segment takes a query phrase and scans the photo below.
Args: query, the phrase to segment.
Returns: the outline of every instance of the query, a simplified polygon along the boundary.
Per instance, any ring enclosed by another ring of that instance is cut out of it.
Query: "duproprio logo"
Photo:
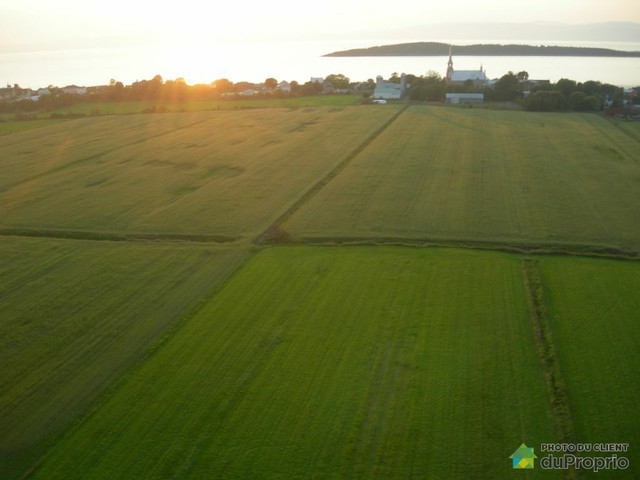
[[[523,443],[510,457],[513,461],[513,469],[534,469],[534,459],[538,458],[534,453],[533,447],[528,447]]]

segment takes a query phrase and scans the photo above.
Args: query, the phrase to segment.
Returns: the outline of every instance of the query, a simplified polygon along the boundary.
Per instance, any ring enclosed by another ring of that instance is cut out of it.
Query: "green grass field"
[[[405,112],[334,180],[297,213],[283,228],[304,238],[404,238],[505,243],[509,244],[610,246],[636,251],[640,250],[640,203],[637,198],[640,185],[640,144],[608,121],[595,115],[536,114],[478,109],[455,109],[414,106]]]
[[[161,114],[107,115],[57,122],[0,137],[0,479],[341,479],[562,478],[562,471],[513,472],[509,456],[522,442],[534,447],[571,435],[576,442],[629,442],[630,468],[624,472],[602,472],[592,478],[638,478],[638,434],[640,263],[628,253],[640,248],[640,151],[637,125],[591,115],[549,114],[421,106],[278,105],[262,108]],[[485,251],[507,245],[563,249],[556,257]],[[261,234],[274,224],[291,234],[290,245],[268,245]],[[603,247],[627,252],[616,260],[575,257]],[[349,240],[371,246],[320,246],[314,240],[332,244]],[[437,241],[468,248],[424,248]],[[422,248],[383,246],[385,239]]]
[[[61,119],[33,119],[35,120],[16,121],[14,120],[0,121],[0,136],[32,129],[56,124],[65,121]]]
[[[0,365],[0,478],[19,478],[47,449],[70,424],[89,409],[105,390],[136,362],[143,358],[145,351],[172,326],[178,324],[202,296],[208,295],[247,256],[244,250],[200,246],[78,241],[1,237],[0,245]]]
[[[637,393],[640,388],[640,264],[626,262],[583,259],[546,258],[543,272],[554,337],[572,403],[577,441],[593,443],[613,439],[630,444],[632,459],[627,478],[640,478],[638,447],[640,443],[640,417],[638,413]]]
[[[308,97],[251,99],[251,98],[179,102],[153,102],[149,101],[123,102],[80,103],[42,114],[44,116],[48,116],[52,113],[59,114],[114,115],[143,113],[152,109],[167,112],[183,112],[216,110],[220,109],[231,110],[250,108],[292,108],[314,106],[345,106],[359,104],[363,98],[358,95],[321,95]]]
[[[159,115],[140,115],[82,119],[38,130],[38,137],[27,131],[0,138],[0,154],[4,160],[0,175],[0,227],[146,233],[214,234],[231,236],[256,235],[263,230],[316,180],[324,175],[397,111],[396,107],[363,106],[359,107],[327,107],[292,109],[266,109],[237,112],[226,111]]]
[[[51,452],[33,478],[379,478],[498,478],[510,472],[509,449],[527,438],[544,439],[552,436],[542,377],[534,351],[518,257],[501,254],[443,250],[293,247],[269,249],[258,254],[142,367],[131,373],[99,410],[65,438]]]

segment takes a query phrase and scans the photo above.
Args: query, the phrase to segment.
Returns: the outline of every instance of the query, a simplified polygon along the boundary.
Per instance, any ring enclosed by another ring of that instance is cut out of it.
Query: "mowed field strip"
[[[0,245],[0,405],[0,479],[20,478],[46,451],[61,433],[75,420],[87,412],[110,384],[119,378],[133,364],[143,358],[147,349],[185,316],[203,296],[208,296],[246,257],[246,250],[223,247],[78,241],[1,237]]]
[[[570,248],[615,248],[631,251],[640,250],[640,144],[630,127],[619,128],[605,119],[594,115],[562,114],[539,114],[481,109],[463,109],[411,106],[339,175],[282,226],[286,231],[304,240],[395,239],[484,242],[517,245],[562,246]]]
[[[437,249],[284,247],[266,249],[253,256],[214,297],[144,364],[129,375],[95,413],[54,447],[31,478],[282,478],[470,478],[502,478],[511,469],[508,448],[526,438],[553,439],[543,378],[534,350],[533,331],[529,322],[518,256]]]
[[[315,107],[292,109],[272,109],[102,117],[77,120],[0,137],[0,227],[131,233],[213,234],[233,237],[257,235],[316,181],[321,178],[397,112],[396,106]]]

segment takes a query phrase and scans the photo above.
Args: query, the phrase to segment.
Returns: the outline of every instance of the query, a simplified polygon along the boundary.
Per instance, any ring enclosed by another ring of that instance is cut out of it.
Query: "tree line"
[[[614,85],[591,80],[583,82],[562,78],[555,83],[530,81],[527,71],[522,71],[517,73],[509,72],[496,81],[492,86],[475,86],[473,81],[468,80],[462,85],[447,85],[444,79],[436,72],[430,72],[425,76],[418,77],[411,75],[407,75],[407,80],[411,85],[408,98],[415,101],[444,101],[446,93],[483,93],[486,101],[512,101],[520,103],[525,109],[532,111],[600,111],[606,106],[619,107],[624,106],[626,101],[623,88]],[[640,87],[635,87],[637,94],[631,101],[635,104],[640,103]]]
[[[113,79],[107,85],[87,88],[84,95],[65,93],[61,88],[49,86],[49,94],[41,95],[36,99],[24,98],[29,89],[21,89],[18,85],[14,85],[15,98],[0,100],[0,113],[9,113],[51,111],[79,103],[119,102],[144,101],[159,103],[180,103],[221,99],[226,98],[232,99],[242,95],[249,91],[253,98],[311,96],[323,93],[352,93],[355,84],[350,82],[349,78],[341,74],[331,74],[321,82],[313,81],[302,83],[295,81],[288,82],[280,90],[278,81],[274,78],[268,78],[262,83],[240,82],[235,83],[225,78],[218,79],[208,84],[188,85],[184,78],[178,78],[174,80],[165,80],[158,74],[151,79],[138,81],[126,86],[121,82]]]
[[[159,74],[148,80],[137,81],[127,86],[113,78],[108,85],[87,88],[86,95],[64,93],[62,89],[50,86],[48,94],[39,96],[36,101],[29,99],[0,101],[0,113],[26,114],[30,112],[51,111],[78,103],[144,101],[159,103],[168,102],[179,103],[227,98],[233,99],[249,92],[253,98],[310,96],[326,93],[363,93],[365,104],[375,88],[375,83],[372,78],[364,82],[351,82],[349,78],[341,74],[333,74],[320,81],[309,81],[305,83],[285,82],[283,87],[273,76],[261,83],[239,82],[235,83],[225,78],[219,79],[207,84],[190,85],[182,78],[165,81]],[[409,73],[406,77],[409,87],[408,96],[410,101],[444,102],[446,93],[483,93],[486,101],[514,101],[531,111],[600,111],[605,106],[620,107],[626,103],[623,88],[597,81],[578,82],[564,78],[555,83],[530,81],[527,71],[506,73],[491,86],[476,86],[470,79],[462,85],[448,85],[438,72],[431,71],[420,77]],[[401,79],[397,73],[393,73],[388,81],[400,83]],[[636,87],[637,94],[632,102],[640,104],[640,87]],[[15,92],[27,91],[14,85]]]

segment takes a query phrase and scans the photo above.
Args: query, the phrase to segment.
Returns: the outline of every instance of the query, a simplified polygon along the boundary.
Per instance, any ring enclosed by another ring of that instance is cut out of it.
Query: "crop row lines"
[[[261,234],[255,241],[257,243],[268,243],[272,238],[271,232],[275,229],[279,230],[282,224],[285,222],[322,189],[333,179],[338,175],[362,152],[396,120],[410,105],[406,104],[386,122],[359,145],[333,169],[319,181],[308,190],[292,205],[282,214],[280,215],[269,229]]]
[[[142,143],[157,138],[166,136],[169,132],[163,132],[141,137],[133,141],[126,143],[117,145],[101,152],[75,160],[71,162],[31,176],[5,185],[0,188],[0,193],[7,191],[15,187],[47,176],[67,169],[76,165],[80,165],[88,161],[95,160],[113,152]],[[186,125],[175,127],[171,134],[194,126],[209,121],[208,119],[196,121]]]

